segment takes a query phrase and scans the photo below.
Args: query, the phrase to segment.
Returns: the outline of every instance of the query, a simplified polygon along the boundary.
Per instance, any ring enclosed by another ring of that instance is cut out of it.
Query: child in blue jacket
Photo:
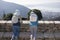
[[[29,22],[30,28],[30,32],[31,32],[30,36],[30,40],[36,40],[36,36],[38,24],[38,16],[32,11],[30,14],[30,24]]]

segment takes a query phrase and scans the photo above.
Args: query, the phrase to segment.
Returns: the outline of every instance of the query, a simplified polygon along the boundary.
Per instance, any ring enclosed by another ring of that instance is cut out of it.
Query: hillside
[[[21,14],[23,17],[28,17],[26,16],[30,9],[22,5],[21,5],[14,3],[7,2],[0,0],[0,15],[1,13],[0,18],[3,14],[3,12],[8,13],[14,13],[16,9],[20,10]]]

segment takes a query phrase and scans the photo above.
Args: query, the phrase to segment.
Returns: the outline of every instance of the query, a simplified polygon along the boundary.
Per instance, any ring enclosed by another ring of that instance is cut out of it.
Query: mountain
[[[54,21],[60,21],[60,12],[53,12],[45,11],[41,11],[42,15],[43,15],[43,19],[41,20],[52,20],[50,21],[54,20],[52,21],[56,20]]]
[[[58,2],[59,3],[54,3],[42,4],[35,5],[31,5],[28,7],[33,7],[33,8],[37,7],[39,10],[42,6],[42,9],[44,6],[44,9],[42,10],[41,11],[43,18],[42,20],[60,20],[60,10],[55,9],[53,10],[54,7],[59,9],[60,7],[60,3]],[[1,19],[4,13],[14,13],[16,9],[20,10],[21,16],[27,18],[27,13],[31,10],[29,8],[22,5],[20,5],[15,3],[7,2],[0,0],[0,19]],[[47,8],[48,8],[48,10],[44,10]],[[52,10],[50,10],[51,7]],[[53,7],[53,5],[54,5],[54,6]],[[56,13],[56,11],[57,11],[57,12]]]
[[[0,0],[0,15],[1,13],[0,17],[5,13],[14,13],[16,9],[20,10],[20,12],[23,18],[24,17],[28,17],[26,16],[27,14],[30,10],[30,9],[22,5],[21,5],[14,3],[7,2]]]

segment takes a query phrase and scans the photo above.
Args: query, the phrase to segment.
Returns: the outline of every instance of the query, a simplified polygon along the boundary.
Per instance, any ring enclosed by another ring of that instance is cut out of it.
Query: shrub
[[[11,20],[11,19],[13,15],[12,13],[7,13],[9,14],[4,14],[3,16],[3,20]]]
[[[34,13],[38,16],[38,20],[41,20],[43,18],[42,15],[41,11],[37,9],[33,9],[29,11],[28,15],[28,19],[29,21],[29,17],[32,10],[33,10]]]

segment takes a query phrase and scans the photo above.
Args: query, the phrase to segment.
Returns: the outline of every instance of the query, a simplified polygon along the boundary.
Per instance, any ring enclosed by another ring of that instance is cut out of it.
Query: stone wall
[[[52,22],[48,21],[41,21],[43,22],[40,21],[39,25],[38,23],[38,32],[60,32],[60,23],[54,22],[56,21],[50,21]],[[12,32],[12,23],[0,23],[0,32],[6,32],[4,31],[8,32]],[[20,31],[23,32],[29,32],[30,31],[29,28],[29,24],[25,24],[23,22],[20,28]]]
[[[60,21],[39,21],[38,24],[39,22],[38,26],[38,30],[37,33],[40,33],[38,32],[43,33],[59,33],[60,32]],[[0,21],[0,32],[12,32],[12,23],[8,23],[10,22],[6,23],[1,23]],[[23,23],[20,28],[20,32],[30,32],[29,27],[28,21],[27,23]],[[57,37],[52,38],[54,37],[48,38],[42,37],[44,38],[37,38],[37,40],[60,40],[60,38],[55,38]],[[19,38],[21,40],[29,40],[31,38],[21,38],[23,37]],[[6,39],[10,40],[12,38],[2,38],[4,37],[0,38],[0,39],[5,40],[5,39],[8,40]],[[59,34],[59,35],[60,35],[60,34]]]

